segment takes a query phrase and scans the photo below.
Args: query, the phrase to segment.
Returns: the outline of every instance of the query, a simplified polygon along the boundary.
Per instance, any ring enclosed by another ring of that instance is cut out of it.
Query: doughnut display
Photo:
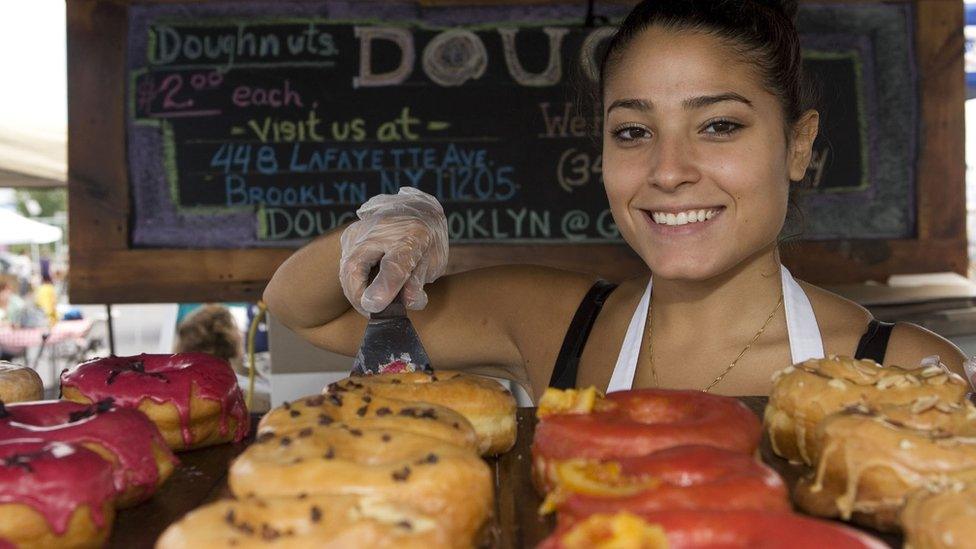
[[[43,385],[39,374],[31,368],[6,362],[0,360],[0,402],[10,403],[39,400],[43,398]]]
[[[483,455],[495,455],[507,451],[514,445],[516,433],[515,413],[516,403],[510,391],[495,381],[477,376],[447,371],[439,371],[434,374],[414,372],[355,377],[351,377],[329,385],[324,392],[328,394],[339,394],[344,392],[368,390],[371,395],[416,402],[422,402],[441,405],[456,411],[469,421],[477,434],[479,452]]]
[[[403,431],[433,437],[477,452],[478,442],[474,429],[465,417],[451,409],[435,404],[413,402],[373,395],[366,391],[341,391],[325,395],[314,395],[288,403],[271,411],[263,417],[258,426],[257,433],[259,437],[267,433],[282,435],[292,434],[319,425],[343,424],[363,429],[382,429]]]
[[[463,539],[449,537],[433,517],[422,512],[412,505],[397,504],[366,496],[344,495],[323,497],[222,500],[197,509],[166,530],[157,543],[157,549],[209,549],[215,547],[232,547],[243,549],[272,547],[302,547],[332,549],[359,547],[378,549],[463,549],[472,546]]]
[[[811,454],[819,444],[817,437],[817,427],[827,416],[852,406],[865,405],[876,407],[887,405],[913,405],[921,399],[948,404],[963,404],[969,385],[959,376],[938,365],[912,370],[892,366],[885,368],[870,360],[857,360],[847,357],[832,356],[824,359],[814,359],[784,369],[774,374],[774,387],[765,411],[764,421],[775,453],[793,462],[811,464],[816,460]]]
[[[70,444],[33,439],[0,440],[0,546],[15,546],[28,549],[58,547],[82,548],[102,546],[107,538],[114,518],[114,503],[113,470],[110,463],[91,450]]]
[[[597,460],[645,455],[671,447],[687,445],[706,445],[749,454],[755,452],[761,436],[761,425],[755,415],[737,399],[694,391],[679,391],[652,389],[640,389],[610,393],[604,397],[593,388],[580,391],[548,389],[539,402],[539,418],[532,447],[534,481],[540,489],[546,490],[553,484],[555,463],[574,458]]]
[[[358,428],[342,424],[306,427],[296,434],[279,436],[272,432],[265,433],[232,463],[229,475],[229,487],[237,498],[258,497],[265,498],[359,494],[372,496],[397,504],[408,505],[433,517],[448,535],[470,542],[490,514],[493,497],[493,483],[490,467],[471,450],[437,439],[403,431]]]
[[[114,485],[118,495],[116,504],[120,507],[130,506],[149,498],[169,476],[178,462],[166,444],[155,425],[139,411],[116,407],[110,399],[95,404],[86,405],[68,401],[43,401],[0,406],[0,440],[33,439],[48,442],[58,442],[81,445],[95,452],[114,466]]]
[[[555,489],[547,496],[544,508],[558,512],[561,521],[574,521],[599,513],[628,512],[642,514],[671,509],[696,509],[703,510],[750,509],[788,512],[791,508],[786,487],[778,474],[749,455],[706,446],[680,446],[659,451],[646,456],[622,458],[603,462],[574,460],[558,463],[554,469],[557,480]]]
[[[83,363],[62,373],[61,384],[63,398],[87,404],[110,398],[121,406],[137,409],[144,413],[156,424],[170,448],[177,450],[187,450],[226,442],[243,440],[249,429],[249,416],[234,372],[226,361],[205,353],[182,353],[170,355],[142,354],[137,356],[100,358]]]
[[[726,549],[750,549],[759,547],[766,549],[884,549],[886,545],[867,535],[845,527],[789,513],[747,510],[721,511],[699,511],[676,510],[658,512],[639,517],[631,514],[599,514],[572,525],[562,525],[548,538],[537,549],[580,549],[598,547],[626,547],[682,549],[719,548]]]

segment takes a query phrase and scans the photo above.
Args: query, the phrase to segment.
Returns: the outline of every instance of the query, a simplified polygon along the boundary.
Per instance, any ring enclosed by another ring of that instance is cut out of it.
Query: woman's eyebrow
[[[630,99],[619,99],[612,102],[607,109],[605,113],[609,114],[614,108],[624,108],[636,110],[643,112],[648,112],[653,111],[653,104],[649,101],[641,99],[632,98]]]
[[[695,110],[726,101],[733,101],[740,102],[750,107],[753,106],[752,102],[741,95],[733,92],[728,92],[719,94],[693,97],[682,101],[682,105],[685,110]],[[635,110],[643,112],[652,112],[654,109],[653,102],[644,99],[632,98],[614,100],[606,110],[606,115],[616,108],[623,108]]]
[[[720,94],[695,97],[684,100],[682,103],[683,109],[690,110],[698,109],[726,101],[733,101],[740,102],[752,108],[752,102],[737,93],[730,92]]]

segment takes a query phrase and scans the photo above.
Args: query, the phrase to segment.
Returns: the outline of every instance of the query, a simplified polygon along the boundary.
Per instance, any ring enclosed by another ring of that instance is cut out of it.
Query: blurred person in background
[[[34,293],[34,300],[36,304],[48,319],[49,324],[53,326],[59,319],[57,307],[58,294],[49,271],[42,270],[41,283],[36,289]]]
[[[239,382],[246,391],[247,387],[247,368],[244,364],[244,343],[242,334],[230,310],[224,305],[210,303],[196,309],[184,318],[177,327],[176,352],[205,352],[228,361],[237,375]],[[256,391],[250,411],[267,411],[270,407],[269,391]],[[268,381],[261,379],[261,385],[266,386]]]
[[[20,296],[18,290],[18,282],[16,278],[6,277],[0,280],[0,324],[16,327],[21,327],[23,315],[26,305],[24,301]]]

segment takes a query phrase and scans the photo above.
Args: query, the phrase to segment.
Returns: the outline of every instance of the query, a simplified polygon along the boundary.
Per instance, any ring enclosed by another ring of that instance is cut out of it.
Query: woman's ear
[[[819,113],[814,110],[809,110],[802,115],[793,128],[789,149],[788,167],[790,181],[799,181],[804,178],[811,159],[813,144],[818,134],[819,126]]]

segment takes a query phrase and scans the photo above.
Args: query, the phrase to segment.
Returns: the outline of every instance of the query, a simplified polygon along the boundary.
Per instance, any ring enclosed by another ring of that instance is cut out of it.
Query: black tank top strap
[[[580,357],[591,330],[600,311],[610,293],[615,289],[616,285],[600,279],[590,289],[581,302],[570,324],[555,363],[551,378],[548,386],[560,389],[575,388]]]
[[[889,340],[894,324],[880,321],[873,319],[869,323],[867,328],[860,340],[855,355],[855,359],[870,359],[880,364],[883,364]]]

